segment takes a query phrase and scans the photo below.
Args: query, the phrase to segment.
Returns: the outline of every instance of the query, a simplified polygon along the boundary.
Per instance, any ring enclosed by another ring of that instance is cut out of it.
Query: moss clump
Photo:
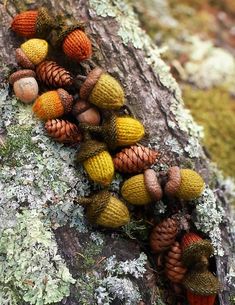
[[[208,149],[212,159],[214,161],[218,164],[225,174],[235,177],[235,160],[233,154],[235,150],[235,108],[234,101],[225,90],[221,88],[217,88],[206,91],[193,89],[189,86],[183,87],[183,94],[186,106],[190,108],[196,121],[204,127],[205,135],[204,144]]]

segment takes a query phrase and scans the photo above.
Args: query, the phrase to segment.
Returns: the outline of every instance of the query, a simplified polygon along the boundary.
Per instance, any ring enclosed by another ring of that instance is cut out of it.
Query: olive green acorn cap
[[[88,159],[89,158],[94,156],[102,152],[107,150],[107,146],[105,143],[99,142],[95,140],[87,140],[87,141],[81,144],[80,150],[77,155],[76,158],[77,162],[82,162]]]
[[[44,36],[50,32],[50,31],[54,26],[55,22],[54,18],[50,15],[47,9],[48,8],[42,7],[38,9],[38,16],[36,22],[36,32],[38,37],[46,37]]]
[[[70,25],[66,25],[62,26],[59,32],[58,31],[58,36],[56,42],[57,45],[61,45],[66,36],[70,34],[72,32],[77,29],[79,29],[83,31],[85,30],[85,27],[83,22],[77,22],[77,23]]]

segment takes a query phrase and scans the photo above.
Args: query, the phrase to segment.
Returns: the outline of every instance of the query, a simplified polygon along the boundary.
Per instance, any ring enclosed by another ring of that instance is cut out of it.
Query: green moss
[[[216,161],[225,174],[235,177],[235,161],[233,153],[235,149],[235,110],[234,101],[224,89],[217,88],[206,91],[194,89],[188,86],[186,86],[183,91],[184,98],[186,106],[190,108],[196,121],[204,127],[205,136],[204,140],[204,144],[208,149],[213,161]]]
[[[98,258],[101,253],[103,248],[101,245],[97,245],[96,243],[92,242],[88,242],[83,252],[82,253],[78,253],[79,262],[77,263],[81,264],[82,268],[82,269],[86,270],[92,268],[95,264]]]

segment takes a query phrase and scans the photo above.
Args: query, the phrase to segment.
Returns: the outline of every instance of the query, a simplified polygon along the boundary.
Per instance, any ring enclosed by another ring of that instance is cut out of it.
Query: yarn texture
[[[35,65],[39,64],[41,62],[46,58],[48,51],[48,44],[45,40],[41,39],[33,38],[23,43],[20,48],[31,62]]]
[[[181,169],[180,172],[181,176],[181,180],[180,185],[176,193],[176,196],[182,199],[187,200],[191,200],[195,199],[201,195],[204,189],[205,185],[205,184],[202,178],[199,174],[194,171],[190,169]]]
[[[144,205],[149,204],[152,200],[146,188],[144,180],[144,176],[143,174],[139,174],[132,177],[125,181],[121,189],[121,193],[124,199],[130,203],[134,205]]]

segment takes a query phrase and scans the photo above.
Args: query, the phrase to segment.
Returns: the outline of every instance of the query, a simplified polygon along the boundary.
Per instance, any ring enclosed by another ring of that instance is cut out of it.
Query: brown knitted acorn
[[[94,125],[99,125],[101,120],[101,117],[99,112],[97,108],[89,103],[89,102],[81,100],[78,100],[74,105],[72,111],[72,113],[80,123],[84,123]]]
[[[48,86],[58,87],[65,87],[69,86],[73,84],[73,78],[69,71],[60,66],[55,62],[51,61],[43,61],[43,62],[39,64],[36,68],[36,72],[37,78]]]
[[[116,170],[123,173],[139,173],[148,168],[153,164],[154,164],[156,160],[159,155],[159,153],[147,147],[140,145],[134,145],[129,148],[125,148],[115,155],[113,159],[114,165]]]
[[[74,143],[79,143],[82,139],[82,135],[77,126],[74,124],[68,121],[60,119],[51,119],[46,122],[45,127],[46,130],[49,136],[53,138],[58,142],[63,143],[73,144]]]
[[[156,253],[162,252],[168,249],[174,243],[176,235],[177,235],[178,231],[178,226],[176,221],[171,218],[168,218],[163,221],[157,225],[155,227],[151,233],[150,236],[150,246],[153,252]]]
[[[166,260],[166,268],[165,270],[167,278],[174,283],[179,283],[182,281],[187,270],[187,269],[183,267],[183,265],[181,261],[182,251],[179,243],[176,241],[171,247],[171,248],[167,255]]]

